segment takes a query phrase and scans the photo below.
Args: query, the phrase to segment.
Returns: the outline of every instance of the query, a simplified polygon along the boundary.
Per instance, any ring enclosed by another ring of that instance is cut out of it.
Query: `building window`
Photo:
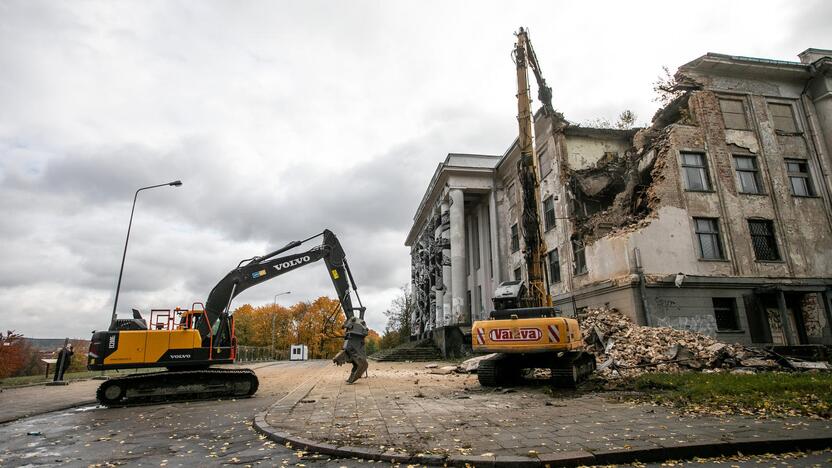
[[[729,129],[734,129],[747,130],[749,129],[744,108],[743,101],[734,99],[719,99],[720,108],[723,116],[725,127]]]
[[[550,283],[555,284],[561,282],[560,265],[558,249],[554,249],[548,253],[549,274],[550,278]]]
[[[518,225],[514,223],[511,227],[511,252],[513,253],[519,251],[520,247],[519,238]]]
[[[793,196],[815,196],[814,188],[812,182],[807,161],[803,160],[787,159],[785,161],[790,184],[790,189]]]
[[[773,222],[768,220],[749,220],[748,223],[756,259],[759,261],[777,261],[781,259],[779,253],[774,233]]]
[[[770,103],[769,108],[775,130],[788,133],[797,133],[798,131],[791,105]]]
[[[549,195],[544,201],[544,214],[545,230],[548,231],[555,227],[556,223],[556,219],[554,201],[553,197]]]
[[[549,174],[552,170],[552,158],[546,148],[544,148],[538,152],[538,160],[539,164],[540,176],[541,180]]]
[[[754,194],[758,194],[762,193],[759,171],[757,166],[756,157],[752,156],[734,156],[736,174],[738,189],[740,193]]]
[[[686,190],[693,191],[710,191],[710,186],[705,155],[700,153],[681,153],[682,161],[682,166],[685,178]]]
[[[513,272],[515,282],[516,281],[522,281],[522,274],[521,267],[517,267]]]
[[[700,259],[711,260],[720,260],[724,259],[724,255],[719,232],[718,220],[711,218],[694,218],[696,235],[698,240],[699,252]]]
[[[516,184],[512,183],[508,186],[507,192],[507,196],[509,201],[509,206],[513,208],[516,204],[516,200],[515,185]]]
[[[576,275],[580,274],[587,273],[588,269],[586,264],[585,249],[584,243],[578,239],[572,239],[572,245],[574,257],[574,267],[573,271]]]
[[[735,298],[712,298],[713,307],[717,330],[718,331],[739,331],[740,329]]]

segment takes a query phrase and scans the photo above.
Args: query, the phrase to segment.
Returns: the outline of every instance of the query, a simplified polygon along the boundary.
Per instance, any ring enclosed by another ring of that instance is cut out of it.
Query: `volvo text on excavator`
[[[190,309],[152,309],[148,322],[133,308],[133,319],[114,319],[107,331],[93,331],[88,358],[88,370],[130,369],[166,367],[167,371],[134,374],[110,379],[101,384],[97,392],[97,401],[106,406],[121,406],[135,403],[210,398],[228,396],[241,397],[253,395],[260,384],[253,370],[211,367],[220,364],[231,364],[235,361],[237,344],[231,304],[234,297],[251,287],[319,260],[323,260],[337,293],[341,308],[346,317],[343,350],[333,359],[337,365],[352,363],[352,371],[347,382],[352,383],[363,375],[368,366],[364,348],[364,339],[368,332],[364,318],[365,308],[362,304],[344,252],[336,236],[329,229],[302,241],[292,241],[282,248],[263,256],[243,260],[213,287],[205,303],[194,303]],[[278,256],[318,237],[322,237],[322,243],[306,251]],[[352,294],[359,306],[353,307]]]
[[[547,286],[544,263],[547,251],[545,240],[541,232],[539,168],[534,146],[531,101],[529,94],[528,68],[532,68],[538,85],[538,95],[543,105],[543,113],[546,118],[554,117],[555,112],[551,102],[552,91],[546,84],[526,30],[520,27],[513,55],[516,64],[519,136],[518,145],[520,153],[517,168],[522,194],[522,205],[519,223],[525,247],[524,256],[528,280],[526,284],[519,280],[501,283],[495,292],[493,301],[495,308],[488,320],[475,321],[472,327],[472,347],[475,352],[499,353],[482,361],[478,369],[478,381],[485,386],[509,385],[519,380],[525,368],[551,368],[553,386],[574,386],[591,374],[596,365],[594,356],[584,351],[584,344],[577,320],[560,316],[554,307]]]

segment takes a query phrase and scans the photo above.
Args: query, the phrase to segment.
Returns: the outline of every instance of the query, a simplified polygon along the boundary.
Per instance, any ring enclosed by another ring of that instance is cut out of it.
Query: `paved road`
[[[311,361],[302,363],[282,362],[249,366],[255,369],[262,384],[255,398],[236,400],[210,401],[110,409],[102,408],[92,405],[31,417],[0,426],[0,466],[84,466],[97,465],[162,466],[275,465],[300,463],[309,466],[341,466],[346,463],[326,462],[326,458],[298,457],[296,453],[262,438],[250,427],[253,415],[269,406],[312,375],[326,373],[345,373],[344,368],[335,368],[326,361]],[[2,402],[4,406],[10,403],[6,393]]]
[[[256,398],[111,409],[105,409],[92,405],[31,417],[0,425],[0,466],[162,466],[284,466],[301,465],[315,467],[367,466],[371,463],[359,460],[332,460],[307,454],[300,454],[264,439],[251,428],[252,415],[270,406],[294,388],[311,377],[335,375],[346,378],[345,368],[335,368],[325,360],[301,363],[284,362],[253,365],[262,383]],[[758,456],[739,459],[722,458],[689,462],[698,466],[827,466],[832,458],[832,450],[801,456]],[[12,396],[23,395],[7,392],[0,393],[0,412],[14,412]],[[18,405],[20,411],[30,412],[37,391],[44,391],[44,387],[32,387],[26,405]],[[48,408],[56,404],[43,396],[56,399],[51,389],[40,397]],[[78,398],[86,398],[86,387],[77,386],[73,390]],[[381,368],[372,373],[374,378],[381,378]],[[98,382],[83,384],[93,389]],[[65,404],[68,397],[63,396],[59,399]]]

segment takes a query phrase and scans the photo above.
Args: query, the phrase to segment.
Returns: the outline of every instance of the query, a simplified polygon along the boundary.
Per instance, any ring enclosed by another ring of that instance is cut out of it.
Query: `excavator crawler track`
[[[511,386],[523,383],[523,370],[537,368],[550,368],[552,376],[550,382],[552,386],[564,388],[574,388],[586,380],[596,370],[596,362],[592,353],[578,352],[522,354],[498,354],[480,362],[477,372],[479,383],[485,387]]]
[[[514,365],[510,357],[503,355],[498,355],[491,358],[481,361],[477,373],[478,378],[480,385],[488,387],[505,386],[517,384],[521,377],[521,368]]]
[[[202,370],[170,371],[136,374],[110,379],[101,384],[96,393],[97,400],[103,405],[109,407],[117,407],[177,401],[188,401],[226,397],[244,398],[254,395],[259,387],[259,381],[255,373],[248,369],[204,369]]]

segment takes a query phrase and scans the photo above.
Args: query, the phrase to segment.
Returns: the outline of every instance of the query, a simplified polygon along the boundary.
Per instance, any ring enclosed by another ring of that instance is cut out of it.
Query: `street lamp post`
[[[111,324],[115,322],[117,313],[116,311],[122,278],[126,255],[132,223],[134,213],[138,194],[141,191],[166,186],[170,186],[177,187],[183,185],[179,179],[168,183],[142,187],[135,192],[128,228],[120,269],[115,296],[113,309],[112,313]]]
[[[273,309],[272,316],[272,331],[271,336],[272,340],[271,348],[273,354],[275,351],[275,330],[276,308],[276,301],[278,296],[284,295],[291,294],[291,291],[287,291],[279,293],[274,295]]]

